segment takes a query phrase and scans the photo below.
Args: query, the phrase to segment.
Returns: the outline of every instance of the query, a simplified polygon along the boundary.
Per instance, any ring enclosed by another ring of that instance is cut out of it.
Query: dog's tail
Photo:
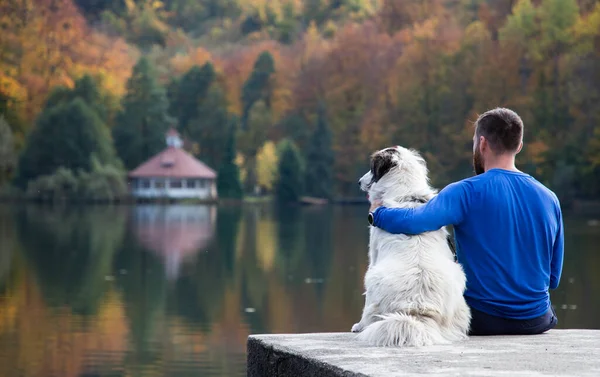
[[[366,342],[372,345],[379,346],[425,346],[437,344],[450,344],[449,340],[445,338],[437,322],[432,318],[424,316],[416,316],[399,313],[394,313],[380,316],[382,319],[371,324],[358,334],[358,339]]]

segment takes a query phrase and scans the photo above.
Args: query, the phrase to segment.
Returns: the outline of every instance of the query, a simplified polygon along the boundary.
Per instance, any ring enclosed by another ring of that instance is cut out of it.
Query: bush
[[[27,190],[27,198],[46,202],[86,202],[90,203],[105,202],[113,202],[122,199],[127,193],[127,187],[124,172],[121,170],[111,165],[102,165],[95,163],[92,172],[87,172],[80,170],[77,175],[70,170],[62,167],[58,169],[52,175],[45,175],[29,182]]]
[[[79,191],[79,199],[86,202],[114,202],[125,196],[127,192],[126,178],[124,172],[110,165],[100,166],[94,168],[91,173],[82,172],[79,177],[80,184]]]
[[[75,199],[78,195],[78,190],[79,182],[71,170],[61,167],[60,167],[51,175],[43,175],[32,181],[30,181],[27,187],[27,196],[38,200],[55,202],[60,201],[69,201]]]

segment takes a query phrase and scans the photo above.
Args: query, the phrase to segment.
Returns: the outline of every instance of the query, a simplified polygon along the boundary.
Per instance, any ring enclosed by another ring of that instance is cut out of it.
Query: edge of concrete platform
[[[281,346],[276,346],[261,338],[266,335],[252,335],[248,337],[247,346],[247,377],[263,377],[267,376],[288,377],[309,376],[332,377],[369,377],[363,374],[350,372],[334,365],[320,360],[305,356],[299,353]]]
[[[475,375],[482,376],[599,376],[600,370],[600,330],[578,330],[552,330],[542,335],[514,336],[472,337],[467,340],[449,345],[417,348],[385,347],[368,346],[356,340],[354,333],[257,334],[249,336],[247,343],[247,377],[285,377],[320,376],[324,377],[417,376],[425,374],[441,374],[449,376]]]

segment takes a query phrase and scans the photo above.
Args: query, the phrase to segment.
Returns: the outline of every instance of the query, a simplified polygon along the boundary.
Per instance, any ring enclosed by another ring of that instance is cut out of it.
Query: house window
[[[202,189],[205,188],[205,180],[203,179],[198,179],[197,182],[197,187]]]
[[[165,181],[163,180],[156,180],[155,183],[155,188],[159,189],[163,189],[165,186]]]
[[[194,187],[194,180],[192,179],[189,179],[185,180],[185,187],[189,189],[193,189]]]
[[[151,187],[151,183],[150,180],[146,179],[140,179],[138,182],[138,188],[147,189],[148,189]]]
[[[171,180],[169,185],[171,189],[172,188],[176,188],[178,189],[182,188],[182,181],[178,179],[174,179],[176,180]]]

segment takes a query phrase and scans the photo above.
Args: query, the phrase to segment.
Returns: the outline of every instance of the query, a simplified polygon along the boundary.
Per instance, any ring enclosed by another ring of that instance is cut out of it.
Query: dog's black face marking
[[[390,169],[397,165],[393,157],[399,152],[394,148],[388,148],[375,154],[374,154],[371,160],[371,172],[373,177],[371,183],[375,183],[379,181],[384,175],[388,173]]]

